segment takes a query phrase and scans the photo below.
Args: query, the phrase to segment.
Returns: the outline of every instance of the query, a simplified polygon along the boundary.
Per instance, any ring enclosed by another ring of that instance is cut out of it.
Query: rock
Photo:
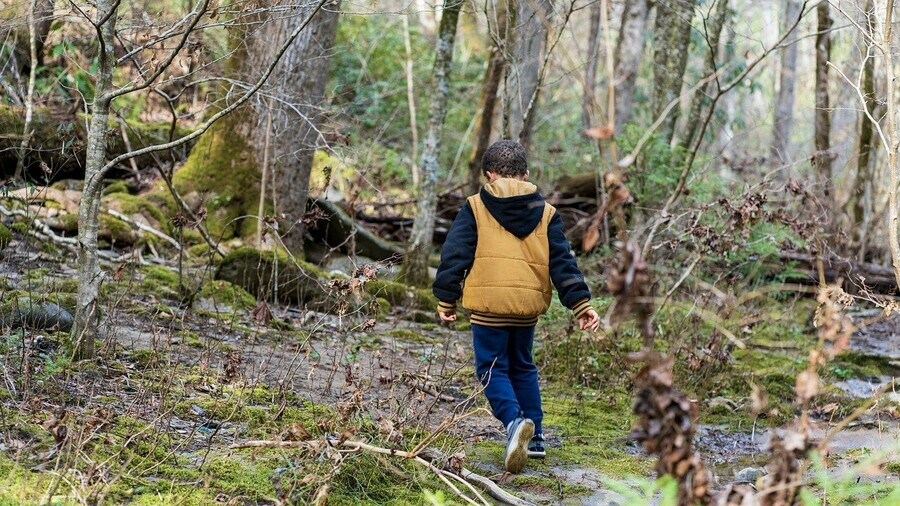
[[[0,223],[0,251],[6,248],[12,240],[12,235],[9,229],[2,223]]]
[[[735,476],[734,483],[744,483],[755,484],[760,477],[764,476],[767,472],[763,469],[758,467],[748,467],[739,471]]]
[[[215,275],[215,279],[227,281],[242,288],[258,299],[272,301],[276,299],[282,302],[286,301],[313,309],[325,309],[333,307],[336,301],[330,297],[328,286],[329,278],[311,264],[298,260],[293,260],[284,254],[271,251],[262,251],[243,246],[228,254],[222,261]]]
[[[28,297],[19,297],[9,310],[9,313],[2,319],[8,319],[12,327],[26,327],[36,329],[47,330],[55,328],[63,332],[68,332],[74,324],[74,318],[68,311],[56,304],[49,302],[43,302],[35,301]]]

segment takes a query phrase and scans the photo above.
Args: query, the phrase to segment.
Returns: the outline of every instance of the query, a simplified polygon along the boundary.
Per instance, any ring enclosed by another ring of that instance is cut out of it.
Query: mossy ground
[[[488,407],[477,388],[470,361],[470,334],[462,327],[456,332],[431,324],[399,324],[400,317],[385,314],[401,302],[433,309],[430,298],[396,283],[370,283],[383,320],[373,329],[340,334],[323,321],[303,330],[284,320],[280,326],[257,324],[248,315],[256,300],[240,287],[216,279],[199,286],[198,297],[231,307],[226,315],[182,308],[178,303],[179,273],[162,265],[133,265],[107,283],[106,300],[131,300],[115,310],[121,326],[135,321],[154,322],[161,346],[111,347],[102,360],[88,367],[66,360],[66,336],[50,336],[63,350],[32,362],[31,395],[41,400],[37,408],[26,409],[20,393],[0,388],[0,475],[11,477],[0,488],[0,504],[39,504],[49,493],[57,504],[77,504],[79,497],[96,497],[112,503],[151,504],[209,504],[217,499],[264,503],[284,498],[300,503],[308,502],[326,481],[331,504],[422,504],[429,491],[449,492],[426,469],[402,459],[365,453],[347,454],[337,472],[327,450],[293,449],[230,449],[231,444],[253,439],[290,438],[299,426],[311,440],[344,433],[379,446],[408,449],[429,432],[423,428],[402,428],[402,443],[384,433],[382,415],[402,413],[415,420],[418,415],[405,404],[413,397],[434,403],[428,393],[392,384],[399,371],[415,371],[435,385],[447,384],[458,400],[475,393],[475,407]],[[595,335],[574,330],[570,315],[556,302],[537,328],[537,359],[541,369],[548,451],[546,460],[530,462],[525,475],[505,480],[502,485],[527,497],[551,503],[588,496],[591,490],[565,473],[585,470],[606,480],[626,480],[651,475],[652,462],[625,439],[631,428],[632,377],[637,366],[626,359],[641,344],[633,323],[625,322],[617,330]],[[808,320],[813,308],[807,302],[793,306],[787,317],[776,311],[781,301],[763,300],[747,310],[760,315],[760,321],[736,333],[747,347],[732,350],[727,360],[691,368],[686,358],[676,365],[676,384],[701,402],[701,423],[743,432],[753,425],[778,425],[795,416],[793,376],[804,368],[815,337]],[[475,428],[454,427],[435,444],[448,453],[464,450],[466,467],[491,475],[502,467],[503,440],[497,423],[487,415],[478,415]],[[252,370],[286,347],[316,364],[307,374],[336,375],[338,387],[328,397],[317,384],[279,384],[278,375],[249,379],[241,372],[229,379],[224,366],[228,355],[244,353],[238,369]],[[683,349],[708,343],[690,336],[710,336],[714,325],[675,305],[658,314],[659,348],[685,358]],[[50,399],[65,401],[75,416],[66,423],[82,452],[68,452],[45,472],[29,472],[55,444],[45,425],[51,414]],[[827,381],[892,373],[890,361],[850,352],[839,356],[820,372]],[[34,268],[18,282],[44,297],[69,297],[75,285],[52,268]],[[750,411],[748,400],[754,383],[766,389],[770,408],[758,419]],[[838,402],[842,413],[860,404],[828,387],[819,403]],[[27,336],[20,332],[0,342],[6,356],[18,356]],[[345,408],[356,388],[375,393],[356,409]],[[106,423],[90,428],[102,408],[115,415]],[[92,479],[84,479],[93,462],[104,462]],[[491,435],[487,440],[465,443],[477,431]],[[604,313],[611,300],[600,297],[594,305]],[[718,397],[733,402],[712,407],[707,401]],[[5,367],[22,367],[21,361],[6,360]],[[724,320],[723,327],[736,329],[736,321]],[[458,404],[442,401],[445,410]]]

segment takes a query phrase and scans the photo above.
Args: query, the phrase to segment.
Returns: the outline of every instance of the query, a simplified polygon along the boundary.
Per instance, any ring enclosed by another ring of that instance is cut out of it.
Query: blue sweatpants
[[[543,414],[538,379],[538,371],[533,362],[532,352],[535,327],[495,327],[472,324],[474,355],[477,376],[485,388],[484,392],[491,406],[494,416],[506,426],[520,415],[530,419],[535,423],[535,434],[542,434],[542,422]]]

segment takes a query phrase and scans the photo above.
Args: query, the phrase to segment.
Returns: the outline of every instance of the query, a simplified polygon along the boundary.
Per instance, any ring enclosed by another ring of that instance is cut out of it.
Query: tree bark
[[[658,2],[656,6],[656,15],[653,46],[654,82],[652,105],[654,118],[661,116],[666,106],[680,95],[687,61],[691,29],[690,21],[693,15],[695,0],[678,0],[670,2]],[[672,140],[678,116],[678,108],[674,108],[659,127],[658,136],[667,143]]]
[[[300,34],[283,56],[272,82],[272,91],[277,99],[273,103],[273,128],[270,157],[274,164],[272,186],[276,201],[276,214],[287,216],[288,222],[282,230],[282,240],[289,249],[302,255],[304,230],[303,222],[309,190],[309,180],[320,127],[323,121],[322,103],[330,65],[330,57],[337,28],[340,1],[330,4],[317,15],[307,29]],[[251,54],[264,54],[265,58],[251,63],[272,61],[275,50],[282,45],[291,32],[296,19],[305,19],[313,9],[314,5],[305,4],[293,9],[296,14],[273,20],[254,41]],[[264,132],[256,128],[256,138]],[[256,146],[263,145],[258,138]]]
[[[795,97],[795,90],[797,50],[797,44],[793,43],[783,49],[780,70],[779,87],[776,97],[773,124],[773,140],[771,150],[771,157],[774,163],[788,163],[792,158],[790,142],[793,120],[793,109]],[[784,0],[783,6],[782,33],[787,30],[800,15],[801,4],[799,0]]]
[[[512,23],[516,36],[512,44],[512,58],[508,65],[505,87],[506,96],[504,133],[506,138],[518,140],[527,150],[530,146],[540,89],[540,76],[543,56],[546,49],[548,30],[547,24],[553,11],[552,0],[520,0],[512,3],[510,8],[515,11]]]
[[[729,13],[728,0],[715,0],[715,9],[711,14],[712,18],[705,21],[704,26],[705,31],[704,35],[707,47],[707,54],[704,67],[701,76],[709,75],[717,70],[717,60],[721,33]],[[687,128],[687,133],[683,145],[692,146],[701,121],[702,108],[709,103],[709,94],[716,88],[718,80],[709,83],[695,94],[692,101]]]
[[[600,26],[602,10],[602,4],[598,2],[592,5],[590,10],[589,33],[587,55],[587,61],[585,69],[585,81],[582,103],[582,129],[586,130],[594,126],[593,114],[596,108],[596,74],[598,59],[600,36]]]
[[[441,134],[446,113],[449,93],[449,84],[456,30],[461,4],[458,0],[445,0],[441,21],[439,26],[433,75],[432,96],[422,158],[422,184],[419,190],[417,212],[407,253],[405,272],[406,281],[411,284],[422,286],[429,284],[428,265],[428,258],[431,248],[437,204],[436,186],[438,175]]]
[[[35,31],[34,38],[37,66],[44,66],[44,48],[52,26],[54,10],[54,0],[35,0]]]
[[[508,49],[508,32],[509,0],[498,0],[494,2],[496,13],[496,33],[490,33],[491,47],[480,103],[480,115],[476,124],[474,136],[475,144],[469,160],[469,193],[477,193],[481,183],[481,160],[490,142],[493,125],[494,113],[497,107],[498,92],[502,81],[506,66],[505,54]],[[491,30],[489,21],[489,31]]]
[[[98,298],[103,276],[98,259],[98,240],[100,197],[106,153],[106,137],[109,126],[110,98],[109,93],[112,89],[112,77],[115,64],[114,46],[118,4],[115,0],[97,0],[97,22],[104,21],[98,26],[99,40],[97,60],[98,64],[94,96],[91,106],[91,115],[87,140],[86,157],[86,171],[84,185],[83,199],[79,207],[78,228],[77,278],[78,284],[75,320],[71,333],[74,343],[74,357],[79,360],[93,358],[95,353],[94,345],[97,327],[95,323],[98,316]]]
[[[887,161],[890,180],[888,198],[889,209],[888,213],[889,245],[895,277],[900,287],[900,238],[898,234],[900,226],[900,198],[898,198],[898,187],[900,187],[900,164],[898,164],[898,150],[900,150],[900,120],[897,116],[898,112],[895,84],[896,73],[894,66],[892,27],[894,0],[887,0],[885,7],[883,36],[881,44],[881,50],[885,65],[887,86],[886,101],[886,117],[885,121]]]
[[[875,196],[873,163],[871,163],[871,156],[874,151],[873,124],[863,112],[860,119],[858,146],[857,168],[853,206],[854,230],[854,242],[859,248],[858,261],[865,261],[866,243],[867,239],[866,234],[873,211],[873,204]],[[865,99],[864,107],[870,116],[875,117],[875,82],[874,67],[875,61],[870,40],[876,35],[872,20],[874,13],[873,0],[867,0],[863,14],[866,18],[863,24],[865,31],[861,38],[861,46],[865,48],[862,75],[862,92]]]
[[[615,129],[617,135],[621,133],[622,127],[630,118],[633,107],[634,90],[644,48],[646,23],[648,15],[648,0],[631,0],[626,2],[623,11],[620,31],[615,51],[615,109],[616,122]]]
[[[815,103],[814,136],[815,147],[814,160],[817,177],[822,187],[822,193],[821,197],[828,219],[833,226],[835,219],[833,214],[832,165],[832,157],[830,153],[830,113],[828,83],[828,62],[830,58],[831,48],[830,30],[832,23],[829,12],[829,2],[821,2],[817,8],[816,63],[815,78]]]

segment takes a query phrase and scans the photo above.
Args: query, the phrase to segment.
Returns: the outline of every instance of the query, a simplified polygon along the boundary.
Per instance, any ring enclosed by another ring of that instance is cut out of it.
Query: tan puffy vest
[[[467,198],[476,221],[478,236],[474,262],[463,288],[462,307],[477,313],[523,317],[534,317],[544,313],[550,305],[552,289],[549,272],[549,255],[548,226],[555,210],[553,206],[545,203],[542,219],[532,233],[521,239],[505,229],[491,214],[483,203],[479,194]]]

